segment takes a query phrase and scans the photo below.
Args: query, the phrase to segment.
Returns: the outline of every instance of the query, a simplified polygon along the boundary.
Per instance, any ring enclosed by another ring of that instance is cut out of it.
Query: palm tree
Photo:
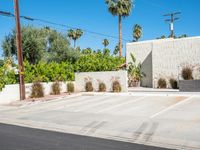
[[[110,13],[114,16],[118,16],[119,22],[119,45],[120,53],[120,57],[122,57],[122,17],[126,17],[130,15],[132,9],[133,3],[133,1],[131,0],[105,0],[106,4],[108,5],[108,9]]]
[[[142,37],[142,27],[140,25],[136,24],[133,28],[133,38],[134,38],[136,42]]]
[[[119,45],[116,45],[114,50],[113,53],[115,55],[117,55],[118,54],[120,50],[119,49]]]
[[[102,43],[103,44],[105,49],[106,49],[106,48],[109,44],[109,43],[108,39],[104,39]]]
[[[69,31],[68,29],[68,34],[67,34],[70,39],[74,40],[74,48],[76,48],[76,41],[83,35],[83,31],[80,29],[75,29],[77,30],[70,29]]]

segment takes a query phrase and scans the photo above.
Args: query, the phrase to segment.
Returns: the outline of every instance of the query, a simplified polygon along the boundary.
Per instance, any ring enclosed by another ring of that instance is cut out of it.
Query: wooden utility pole
[[[174,16],[181,14],[181,12],[176,12],[174,13],[166,14],[163,16],[169,16],[170,18],[171,19],[166,19],[165,21],[170,23],[170,37],[173,38],[175,37],[174,30],[174,22],[179,19],[181,18],[176,17]]]
[[[19,84],[20,96],[20,100],[24,100],[25,98],[25,90],[24,75],[24,68],[23,61],[22,46],[22,40],[21,33],[20,24],[20,20],[19,7],[18,0],[14,0],[15,17],[16,23],[16,36],[17,52],[18,60],[19,74],[20,86]]]

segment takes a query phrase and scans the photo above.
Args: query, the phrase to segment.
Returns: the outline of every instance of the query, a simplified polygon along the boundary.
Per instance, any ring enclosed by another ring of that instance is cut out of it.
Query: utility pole
[[[18,60],[19,74],[20,86],[19,84],[20,96],[20,100],[24,100],[25,98],[25,90],[24,75],[24,68],[23,61],[22,46],[22,40],[21,33],[20,24],[20,20],[19,7],[18,0],[14,0],[15,17],[16,23],[16,36],[17,52]]]
[[[170,37],[173,38],[175,37],[174,30],[174,22],[179,19],[181,19],[175,16],[182,13],[180,12],[175,12],[173,13],[163,15],[166,17],[170,17],[170,19],[166,19],[165,21],[170,23]]]

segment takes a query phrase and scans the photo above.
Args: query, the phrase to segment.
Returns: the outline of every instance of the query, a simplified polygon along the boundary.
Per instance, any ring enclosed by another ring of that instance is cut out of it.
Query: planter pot
[[[200,80],[180,80],[179,83],[180,91],[187,92],[200,92]]]

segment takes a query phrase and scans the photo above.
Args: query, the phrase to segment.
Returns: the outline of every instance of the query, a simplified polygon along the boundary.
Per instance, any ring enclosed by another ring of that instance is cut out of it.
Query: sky
[[[81,39],[77,41],[77,45],[83,48],[89,47],[96,50],[99,49],[103,49],[102,41],[105,37],[110,41],[110,45],[107,47],[113,51],[118,42],[118,18],[113,16],[109,13],[106,5],[104,0],[19,0],[20,11],[20,15],[28,16],[66,25],[72,27],[84,29],[116,37],[116,39],[105,36],[101,36],[85,32]],[[169,36],[169,25],[163,20],[168,19],[162,15],[176,11],[180,11],[182,15],[179,15],[180,19],[175,24],[175,33],[178,37],[178,35],[186,34],[190,36],[200,36],[200,0],[134,0],[134,7],[130,16],[123,19],[123,39],[127,39],[123,41],[123,46],[124,52],[126,43],[133,40],[132,33],[132,29],[135,24],[140,24],[143,29],[143,35],[141,41],[154,39],[163,35]],[[2,44],[2,41],[5,35],[9,34],[14,27],[15,23],[15,19],[3,16],[0,16],[0,44]],[[14,12],[13,7],[14,7],[13,0],[0,0],[0,11]],[[49,25],[39,22],[33,22],[29,21],[21,20],[21,25],[33,25],[39,27],[47,26]],[[66,35],[68,29],[63,27],[55,26],[51,26]],[[2,55],[2,49],[0,46],[0,55]]]

